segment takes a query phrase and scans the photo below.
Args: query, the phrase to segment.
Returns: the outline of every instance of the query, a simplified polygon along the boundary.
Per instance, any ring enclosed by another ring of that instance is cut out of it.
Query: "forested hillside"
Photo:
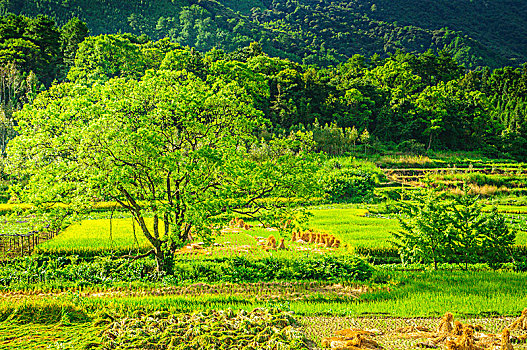
[[[356,0],[352,1],[304,0],[293,1],[273,0],[222,0],[218,2],[211,0],[158,0],[154,1],[132,0],[124,2],[113,0],[72,0],[68,1],[50,0],[4,0],[0,5],[0,11],[34,16],[44,14],[52,16],[60,26],[75,16],[86,22],[92,34],[128,32],[138,35],[145,34],[154,40],[168,37],[173,41],[205,51],[215,47],[230,51],[246,46],[253,41],[259,41],[266,53],[302,63],[324,66],[342,62],[356,54],[367,56],[378,54],[383,57],[401,50],[407,52],[424,52],[431,49],[437,52],[445,48],[466,68],[475,68],[483,66],[498,67],[508,65],[517,65],[527,61],[527,38],[523,30],[527,15],[527,5],[521,0],[500,1],[496,0],[417,1],[413,0]]]
[[[267,129],[261,131],[261,137],[274,134],[313,138],[317,150],[335,154],[356,150],[357,145],[375,152],[396,148],[419,153],[429,149],[478,150],[493,156],[507,155],[521,159],[527,158],[527,64],[520,68],[509,67],[467,72],[444,50],[436,54],[430,50],[420,55],[399,53],[388,58],[356,55],[335,67],[314,67],[267,55],[257,42],[231,52],[213,48],[207,51],[180,45],[166,38],[152,41],[146,37],[129,34],[86,36],[86,26],[75,18],[60,28],[45,17],[29,18],[22,16],[8,15],[0,21],[1,64],[11,69],[4,74],[4,93],[17,92],[1,100],[5,118],[2,129],[2,149],[13,135],[12,114],[24,104],[33,100],[38,90],[49,86],[51,81],[67,81],[88,86],[119,77],[139,79],[149,70],[187,71],[203,82],[234,83],[240,86],[252,103],[268,120]],[[20,48],[28,48],[28,55]]]

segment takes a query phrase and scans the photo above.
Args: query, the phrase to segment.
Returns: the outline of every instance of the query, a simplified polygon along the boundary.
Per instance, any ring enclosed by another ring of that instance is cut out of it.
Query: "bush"
[[[419,142],[414,139],[409,139],[411,140],[404,141],[400,143],[397,147],[397,150],[404,153],[408,154],[423,155],[426,153],[426,149],[425,145]]]
[[[374,264],[397,264],[401,263],[401,258],[399,253],[397,249],[392,247],[355,247],[355,253],[361,256],[367,257],[369,261]]]
[[[451,261],[465,265],[465,269],[470,264],[478,262],[483,257],[490,267],[499,268],[504,259],[511,258],[511,250],[515,240],[516,234],[507,224],[504,216],[498,213],[496,209],[489,213],[483,211],[484,203],[477,197],[469,195],[467,186],[463,195],[451,201],[444,200],[444,194],[432,189],[428,190],[425,194],[414,194],[411,201],[401,203],[399,207],[401,214],[399,218],[401,230],[392,234],[394,238],[393,244],[398,248],[403,260],[428,262],[432,261],[437,269],[437,263]]]
[[[348,280],[364,281],[370,278],[373,272],[373,267],[360,258],[344,256],[343,257],[318,256],[314,257],[282,258],[271,257],[260,259],[249,259],[244,257],[220,258],[205,260],[179,261],[174,266],[174,278],[182,282],[189,280],[209,282],[234,282],[232,283],[283,280],[333,280],[337,281]]]
[[[394,264],[401,264],[401,258],[398,249],[394,247],[359,247],[355,249],[355,253],[367,259],[371,263],[375,265]],[[489,260],[487,248],[476,252],[477,259],[473,262],[476,264],[486,264],[494,268],[499,267],[507,263],[511,260],[510,254],[497,254]],[[518,271],[527,271],[527,246],[514,246],[510,248],[510,253],[514,259],[514,269]],[[457,263],[460,259],[456,256],[452,256],[447,259],[444,262],[448,264]]]
[[[174,282],[200,281],[205,282],[229,282],[234,283],[283,280],[289,281],[300,280],[347,281],[364,281],[370,278],[373,272],[373,267],[362,259],[354,256],[342,256],[338,257],[324,256],[310,256],[308,257],[282,258],[271,257],[260,259],[251,259],[244,257],[216,258],[197,260],[175,260],[172,273],[166,280]],[[0,269],[0,286],[25,285],[43,283],[72,283],[78,286],[91,285],[110,285],[118,282],[147,281],[157,281],[164,276],[155,272],[156,262],[150,258],[134,261],[123,259],[113,259],[109,257],[97,257],[91,261],[84,261],[75,256],[68,257],[30,257],[15,259],[5,264]]]
[[[340,201],[356,203],[367,201],[372,198],[375,184],[375,180],[371,173],[349,168],[342,169],[335,169],[323,175],[321,181],[321,186],[331,202],[342,202]]]
[[[520,258],[514,261],[514,270],[517,272],[527,272],[527,257],[522,257],[524,258]]]

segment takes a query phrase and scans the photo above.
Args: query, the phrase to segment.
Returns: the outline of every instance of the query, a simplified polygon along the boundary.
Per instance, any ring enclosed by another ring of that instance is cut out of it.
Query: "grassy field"
[[[347,244],[350,249],[354,247],[381,247],[390,245],[387,241],[391,236],[390,233],[398,230],[399,224],[397,220],[383,218],[369,217],[364,216],[369,212],[365,209],[339,209],[328,208],[312,210],[314,215],[309,225],[317,230],[333,234]]]
[[[84,308],[89,312],[106,309],[117,310],[121,313],[128,314],[138,310],[149,312],[163,310],[174,312],[185,312],[195,310],[234,308],[247,310],[257,307],[278,307],[305,316],[325,315],[330,316],[348,316],[359,317],[381,315],[393,317],[435,317],[450,311],[460,316],[515,316],[527,306],[527,296],[524,292],[527,287],[527,274],[511,272],[443,270],[435,271],[392,271],[379,269],[371,282],[358,283],[318,282],[280,282],[234,283],[169,285],[161,283],[143,286],[136,284],[132,286],[88,288],[75,291],[42,293],[22,290],[2,293],[0,304],[0,319],[22,306],[27,309],[32,305],[41,310],[53,310],[54,305],[73,303]],[[54,311],[43,311],[41,316],[33,315],[35,319],[49,320]],[[53,318],[60,320],[64,309],[61,305]]]
[[[329,336],[336,330],[349,327],[374,328],[385,331],[411,324],[434,326],[443,313],[452,312],[457,317],[483,324],[497,333],[527,306],[527,274],[510,271],[463,271],[452,265],[444,265],[440,271],[392,269],[382,265],[377,267],[371,280],[360,282],[339,279],[332,282],[317,280],[274,280],[239,283],[211,282],[216,280],[180,280],[166,278],[128,282],[110,281],[93,285],[84,283],[43,283],[0,288],[0,349],[80,349],[98,341],[102,328],[94,323],[101,313],[107,313],[113,317],[132,316],[140,312],[166,311],[174,313],[232,309],[250,311],[256,308],[276,308],[293,312],[301,324],[301,329],[314,344],[320,345],[322,338]],[[235,229],[226,230],[214,239],[216,245],[181,255],[182,261],[207,257],[221,258],[241,255],[257,258],[273,257],[286,258],[299,257],[303,262],[307,255],[346,255],[358,247],[390,247],[391,232],[399,230],[398,220],[374,213],[380,208],[376,204],[364,205],[338,204],[311,207],[312,216],[308,226],[317,232],[332,234],[344,243],[339,249],[324,248],[314,243],[294,243],[279,230],[259,227],[255,221],[251,230]],[[128,214],[116,212],[110,226],[109,213],[100,212],[85,217],[39,247],[40,252],[72,254],[88,251],[93,255],[115,253],[126,255],[127,251],[148,250],[150,246],[137,225],[134,239],[132,220]],[[383,159],[384,164],[394,169],[402,168],[401,174],[422,173],[425,167],[436,168],[437,177],[446,180],[481,179],[489,183],[503,181],[509,186],[516,176],[525,178],[523,165],[483,158],[478,160],[450,155],[434,159],[423,157]],[[488,204],[495,204],[518,232],[516,243],[527,246],[527,198],[511,196],[485,198]],[[265,251],[260,244],[271,234],[277,239],[284,238],[287,250]],[[388,337],[378,339],[385,349],[407,349],[415,347],[416,341],[397,342]],[[447,175],[454,163],[466,168],[467,174]],[[17,206],[4,204],[0,211],[13,211]],[[478,169],[487,176],[478,177],[467,173]],[[487,175],[492,168],[498,169],[501,175]],[[527,349],[526,344],[515,345],[515,349]],[[384,186],[384,192],[398,189]]]
[[[111,222],[112,231],[110,236],[110,219],[99,216],[83,220],[70,226],[55,238],[41,244],[38,248],[39,252],[75,252],[88,250],[99,251],[115,249],[124,250],[144,249],[150,246],[137,225],[136,232],[137,242],[134,238],[132,222],[132,218],[114,218]],[[372,247],[389,245],[387,240],[390,236],[390,232],[399,229],[397,220],[372,217],[364,217],[368,213],[367,209],[345,207],[341,208],[320,207],[312,210],[313,214],[309,227],[319,232],[332,234],[345,243],[346,247],[339,251],[344,251],[360,246]],[[285,237],[277,230],[260,228],[256,226],[248,231],[240,229],[233,232],[226,232],[215,238],[215,242],[222,246],[212,250],[214,255],[230,255],[237,252],[261,255],[261,250],[258,246],[258,241],[273,235],[277,239],[286,238],[286,246],[296,251],[307,250],[320,250],[315,244],[307,244],[291,243],[290,237]],[[151,226],[151,219],[147,219],[147,224]]]

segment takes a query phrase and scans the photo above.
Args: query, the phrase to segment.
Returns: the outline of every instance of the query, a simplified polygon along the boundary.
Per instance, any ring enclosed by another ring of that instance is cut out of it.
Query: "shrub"
[[[504,217],[495,209],[489,213],[483,211],[484,205],[477,197],[470,195],[466,186],[464,194],[453,201],[444,201],[444,195],[433,189],[429,190],[424,194],[414,195],[411,202],[402,203],[399,207],[402,214],[399,218],[402,230],[393,234],[394,238],[393,244],[398,248],[403,260],[407,258],[411,261],[432,261],[436,269],[439,262],[453,261],[463,265],[467,268],[469,264],[478,262],[483,257],[492,268],[498,268],[505,258],[510,257],[516,234],[508,226]]]
[[[367,201],[372,198],[375,184],[375,180],[371,173],[349,168],[342,169],[335,169],[323,175],[321,181],[322,188],[330,200],[334,202],[338,202],[342,201],[355,203]]]
[[[397,147],[397,150],[401,152],[409,154],[422,155],[426,153],[426,146],[423,144],[419,142],[414,139],[409,140],[401,142]]]
[[[195,280],[207,282],[231,282],[235,283],[244,282],[283,280],[356,280],[363,281],[369,279],[373,272],[373,267],[362,259],[351,256],[336,257],[326,256],[316,256],[314,257],[280,258],[271,257],[260,259],[249,259],[244,257],[218,258],[208,260],[176,261],[174,269],[174,276],[178,281]]]
[[[167,281],[176,282],[198,281],[207,282],[229,282],[234,283],[282,280],[291,281],[295,280],[362,281],[369,279],[373,272],[373,267],[362,259],[354,256],[313,256],[289,258],[268,257],[261,259],[251,259],[240,256],[227,258],[216,258],[197,260],[175,260],[172,269],[172,274],[168,276]],[[78,286],[91,285],[106,285],[118,282],[146,281],[156,281],[164,276],[155,272],[156,262],[150,258],[133,261],[122,259],[113,259],[109,257],[97,257],[91,261],[83,261],[76,256],[55,258],[45,257],[29,257],[12,260],[0,268],[0,286],[25,285],[43,283],[72,283]]]
[[[478,250],[476,252],[477,258],[474,263],[477,264],[485,264],[494,269],[498,267],[503,268],[504,265],[511,264],[516,271],[527,271],[527,246],[512,246],[508,252],[503,252],[506,254],[497,254],[489,258],[489,251],[484,249]],[[375,265],[396,264],[401,264],[401,258],[398,249],[394,247],[359,247],[355,249],[355,253],[365,258],[371,263]],[[455,256],[451,256],[443,261],[448,264],[452,264],[458,262],[458,258]],[[511,256],[512,255],[514,262],[510,264]]]

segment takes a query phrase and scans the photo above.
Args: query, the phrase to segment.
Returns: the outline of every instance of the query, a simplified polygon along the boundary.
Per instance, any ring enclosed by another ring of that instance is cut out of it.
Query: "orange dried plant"
[[[445,314],[441,320],[437,330],[437,332],[441,334],[447,333],[452,333],[453,329],[452,323],[453,319],[453,314],[449,312]]]
[[[277,244],[276,239],[273,235],[272,235],[268,237],[266,241],[266,246],[272,249],[276,249]]]
[[[518,319],[513,323],[509,326],[509,329],[527,330],[527,308],[523,310],[519,319]]]
[[[510,332],[507,328],[503,330],[501,337],[501,341],[500,350],[513,350],[513,348],[510,337]]]

